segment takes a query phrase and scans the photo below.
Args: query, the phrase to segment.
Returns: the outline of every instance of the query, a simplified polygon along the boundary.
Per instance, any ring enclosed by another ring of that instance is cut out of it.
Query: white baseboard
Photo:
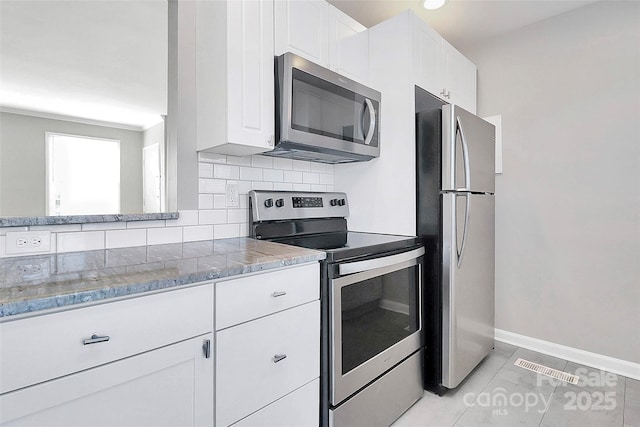
[[[552,356],[560,358],[587,366],[638,380],[640,380],[640,364],[599,354],[562,345],[495,328],[495,339],[502,342]]]

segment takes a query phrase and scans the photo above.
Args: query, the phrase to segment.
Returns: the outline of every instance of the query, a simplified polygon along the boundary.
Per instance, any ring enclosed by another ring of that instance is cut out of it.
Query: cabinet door
[[[260,150],[240,151],[236,154],[249,154],[270,149],[273,143],[274,127],[274,100],[273,27],[273,3],[268,1],[242,0],[227,1],[227,11],[228,45],[227,49],[228,61],[227,67],[228,141],[233,144],[240,144],[259,148]]]
[[[274,76],[273,53],[273,3],[268,1],[244,0],[228,1],[210,1],[188,2],[197,4],[195,23],[196,50],[195,55],[196,72],[193,96],[196,100],[197,132],[197,149],[232,155],[248,155],[268,151],[273,148],[274,132]]]
[[[213,426],[213,358],[204,358],[203,345],[206,340],[213,340],[212,333],[58,379],[5,394],[0,396],[0,424],[5,427],[24,426],[88,426]]]
[[[328,3],[323,0],[275,0],[275,54],[278,56],[287,52],[292,52],[324,67],[328,67]]]
[[[437,96],[442,97],[443,83],[441,74],[442,46],[443,40],[441,36],[418,18],[412,15],[413,37],[413,80],[417,86]]]
[[[447,92],[448,97],[444,98],[447,102],[461,106],[464,109],[473,113],[476,112],[476,66],[451,45],[447,42],[443,41],[442,51],[443,53],[443,69],[444,83],[443,85]]]
[[[216,333],[216,426],[221,427],[229,425],[251,414],[318,377],[320,372],[319,360],[320,352],[320,323],[319,300],[229,328]]]
[[[368,34],[364,26],[332,5],[329,5],[329,21],[328,25],[329,33],[329,68],[347,77],[367,85],[369,78],[368,79],[369,68],[368,51],[369,47]]]

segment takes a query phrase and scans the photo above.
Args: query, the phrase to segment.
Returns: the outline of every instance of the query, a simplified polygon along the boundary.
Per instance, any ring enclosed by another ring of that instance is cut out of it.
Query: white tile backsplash
[[[293,159],[279,158],[275,157],[273,161],[273,166],[275,169],[286,170],[292,170],[293,168]]]
[[[214,237],[214,230],[213,225],[200,225],[196,226],[188,226],[183,228],[183,241],[188,242],[206,240],[212,240]]]
[[[105,231],[91,231],[87,232],[63,232],[57,234],[57,253],[66,252],[74,252],[96,250],[102,250],[105,246]]]
[[[199,194],[199,209],[213,209],[215,205],[214,206],[215,201],[215,197],[218,197],[218,195],[210,194]],[[225,196],[220,196],[223,197]]]
[[[263,181],[263,172],[261,168],[249,167],[240,167],[240,172],[239,179],[249,181]]]
[[[226,181],[219,179],[213,179],[199,178],[199,194],[224,194],[226,190]]]
[[[253,190],[317,191],[333,191],[334,181],[334,166],[330,165],[260,155],[241,157],[200,152],[198,156],[199,160],[199,210],[182,210],[178,220],[95,223],[56,226],[10,227],[0,228],[0,258],[5,256],[5,235],[6,231],[35,230],[51,230],[51,253],[106,249],[227,238],[249,235],[248,191]],[[226,185],[228,181],[237,182],[240,196],[240,208],[226,208]]]
[[[165,227],[167,223],[163,220],[152,220],[150,221],[135,221],[127,222],[126,227],[126,228],[130,229],[149,228],[156,228]]]
[[[166,244],[175,243],[179,243],[183,241],[183,229],[180,227],[166,227],[164,228],[149,228],[147,231],[147,244],[150,245]]]
[[[264,169],[263,172],[263,180],[265,181],[278,182],[283,182],[284,180],[283,175],[284,177],[284,171],[275,169]]]
[[[210,163],[199,162],[198,174],[198,178],[213,178],[214,170],[214,165]]]
[[[240,237],[240,224],[221,224],[219,225],[214,225],[214,238],[217,239],[227,238]]]
[[[227,222],[227,211],[223,209],[221,210],[199,210],[199,224],[223,224]]]
[[[297,183],[302,183],[303,181],[303,172],[297,171],[283,171],[283,174],[284,182]]]
[[[126,230],[114,230],[106,231],[106,237],[105,246],[107,249],[116,248],[138,246],[145,246],[147,243],[147,229],[128,229]]]
[[[108,222],[106,223],[90,223],[82,224],[82,231],[90,231],[108,230],[127,229],[127,222]]]
[[[319,175],[318,173],[308,172],[303,172],[303,181],[301,182],[308,184],[319,184]]]
[[[304,171],[310,171],[311,169],[310,163],[312,163],[308,161],[294,160],[293,161],[293,170]]]
[[[221,179],[239,179],[239,171],[240,167],[239,166],[223,164],[216,164],[213,169],[214,173],[214,178]]]

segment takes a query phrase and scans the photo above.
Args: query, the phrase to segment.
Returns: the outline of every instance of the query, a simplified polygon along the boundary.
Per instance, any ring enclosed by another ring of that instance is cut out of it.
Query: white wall
[[[483,116],[503,114],[504,173],[496,183],[496,328],[634,362],[640,361],[640,2],[601,1],[465,49],[465,54],[478,65],[479,113]]]
[[[0,197],[3,209],[0,213],[1,216],[44,216],[46,200],[45,189],[46,176],[45,159],[45,132],[53,132],[120,140],[121,162],[121,182],[125,184],[121,188],[121,213],[142,213],[142,150],[143,138],[141,132],[60,120],[48,119],[25,115],[1,112],[0,117],[0,151],[2,151],[2,162],[0,166],[0,175],[2,175],[2,187],[0,187]]]

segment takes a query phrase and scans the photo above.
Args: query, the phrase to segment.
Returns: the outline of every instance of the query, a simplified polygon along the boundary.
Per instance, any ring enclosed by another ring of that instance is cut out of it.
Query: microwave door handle
[[[365,98],[365,102],[366,108],[364,109],[368,110],[370,119],[369,128],[365,136],[364,144],[369,145],[373,137],[376,124],[376,119],[374,106],[370,99]],[[363,113],[364,116],[364,110]]]

